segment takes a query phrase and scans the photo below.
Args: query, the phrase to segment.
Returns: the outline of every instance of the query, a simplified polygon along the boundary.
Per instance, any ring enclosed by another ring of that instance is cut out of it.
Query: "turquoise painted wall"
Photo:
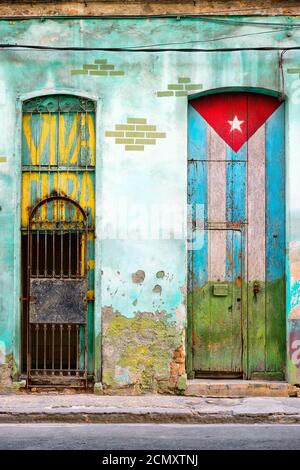
[[[100,380],[100,332],[102,322],[104,330],[103,354],[104,374],[108,385],[146,384],[139,375],[146,367],[141,361],[134,364],[126,359],[126,346],[117,347],[118,339],[110,342],[108,335],[113,339],[111,322],[122,319],[123,332],[130,328],[124,319],[129,318],[142,335],[142,342],[147,350],[147,329],[154,325],[168,325],[162,334],[172,337],[158,354],[165,361],[157,368],[152,363],[152,376],[158,383],[160,372],[167,381],[170,362],[177,363],[174,382],[185,374],[176,359],[179,349],[184,349],[186,270],[185,215],[187,159],[187,98],[215,89],[241,87],[281,92],[278,51],[208,52],[155,52],[47,51],[19,49],[2,49],[0,53],[0,110],[2,117],[2,131],[0,135],[0,264],[0,358],[3,364],[12,353],[16,375],[19,369],[20,290],[20,214],[21,120],[22,100],[33,96],[54,93],[66,93],[82,95],[96,100],[97,107],[96,232],[96,337],[98,346],[95,366]],[[299,20],[286,17],[225,17],[221,18],[89,19],[38,19],[14,21],[0,20],[1,43],[80,47],[135,47],[160,44],[166,47],[218,48],[276,46],[283,48],[300,44]],[[289,51],[284,56],[286,111],[287,205],[287,256],[288,290],[287,315],[292,314],[294,334],[291,345],[294,361],[289,360],[289,381],[300,383],[300,372],[297,353],[300,334],[300,209],[299,185],[300,161],[298,154],[300,146],[300,51]],[[153,140],[139,143],[139,149],[131,142],[130,132],[141,132],[140,138]],[[120,125],[153,125],[152,131],[135,128],[120,129]],[[163,234],[152,233],[149,240],[148,226],[155,232],[159,219],[164,223]],[[133,274],[143,270],[145,278],[137,283]],[[129,224],[125,234],[123,218],[127,211]],[[118,349],[114,363],[111,359],[111,350]],[[115,139],[129,139],[125,145]],[[168,221],[166,215],[171,212],[175,216]],[[132,119],[143,119],[138,123],[132,124]]]

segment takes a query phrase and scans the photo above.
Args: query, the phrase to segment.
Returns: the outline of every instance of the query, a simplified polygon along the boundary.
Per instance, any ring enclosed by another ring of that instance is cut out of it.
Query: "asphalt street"
[[[265,425],[261,424],[243,425],[195,425],[173,424],[59,424],[52,423],[25,424],[0,424],[0,450],[85,450],[187,450],[223,450],[227,449],[242,450],[251,450],[256,449],[273,450],[277,449],[294,450],[300,449],[300,425]]]

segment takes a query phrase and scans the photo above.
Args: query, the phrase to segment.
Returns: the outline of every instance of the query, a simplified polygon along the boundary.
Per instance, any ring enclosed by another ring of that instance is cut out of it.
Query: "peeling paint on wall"
[[[132,282],[136,284],[140,284],[144,281],[145,277],[145,272],[143,270],[139,270],[132,274]]]
[[[121,387],[132,389],[137,393],[149,391],[165,391],[175,389],[179,379],[185,372],[185,358],[182,343],[182,333],[177,327],[175,322],[170,320],[164,311],[154,313],[150,312],[137,312],[133,318],[128,318],[109,307],[104,307],[102,311],[103,325],[103,386],[107,393]]]
[[[300,242],[290,242],[289,246],[290,266],[290,303],[291,309],[289,315],[289,320],[296,319],[300,319]]]
[[[13,362],[12,355],[4,355],[0,350],[0,389],[10,389],[12,385],[13,369]]]

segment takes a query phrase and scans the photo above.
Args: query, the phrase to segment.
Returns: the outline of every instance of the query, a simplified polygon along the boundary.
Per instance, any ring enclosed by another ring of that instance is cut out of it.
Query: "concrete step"
[[[263,381],[253,380],[249,381],[245,380],[225,380],[217,379],[213,380],[203,379],[195,379],[193,380],[188,380],[185,392],[185,396],[204,397],[213,397],[224,398],[228,397],[232,398],[251,397],[282,397],[297,396],[297,391],[299,394],[299,388],[293,386],[284,381]]]
[[[248,424],[257,423],[300,424],[300,402],[297,398],[281,397],[212,398],[205,398],[186,396],[151,394],[135,396],[115,396],[87,394],[62,395],[55,392],[49,392],[44,394],[36,393],[0,394],[0,423],[34,423],[41,422],[84,423],[148,423],[225,424],[233,423]]]

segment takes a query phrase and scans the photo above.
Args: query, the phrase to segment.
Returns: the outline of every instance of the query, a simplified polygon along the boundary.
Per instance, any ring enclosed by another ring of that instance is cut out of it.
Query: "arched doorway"
[[[192,206],[193,218],[192,230],[202,230],[202,243],[189,250],[189,290],[188,297],[189,319],[189,375],[199,377],[255,378],[284,379],[285,358],[285,205],[284,160],[284,103],[274,97],[252,92],[228,92],[204,96],[189,102],[188,144],[188,202]]]
[[[22,180],[22,364],[27,376],[28,386],[87,387],[93,375],[94,273],[94,180],[95,156],[94,104],[88,100],[72,96],[58,95],[35,98],[24,103],[23,112]]]

